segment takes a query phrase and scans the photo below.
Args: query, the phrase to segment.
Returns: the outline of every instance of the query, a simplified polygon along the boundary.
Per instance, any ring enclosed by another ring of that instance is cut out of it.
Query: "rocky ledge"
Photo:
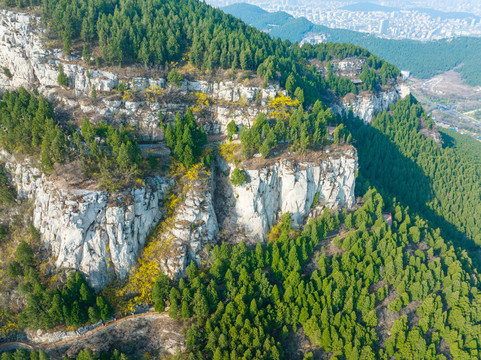
[[[219,226],[214,208],[215,173],[213,169],[208,172],[196,167],[180,180],[183,189],[177,196],[178,201],[174,214],[161,225],[155,241],[159,242],[158,247],[163,249],[158,257],[158,261],[163,272],[172,278],[179,278],[184,275],[184,271],[191,261],[201,266],[203,261],[208,258],[205,249],[208,244],[214,245],[219,231]]]
[[[65,110],[79,117],[86,116],[93,122],[104,120],[111,123],[128,125],[135,129],[140,140],[153,141],[163,140],[163,134],[158,115],[161,111],[167,121],[173,121],[176,112],[184,112],[188,106],[199,107],[195,99],[198,94],[208,95],[208,102],[202,105],[202,119],[205,129],[209,134],[216,135],[225,133],[227,125],[232,120],[238,125],[252,125],[258,113],[268,111],[268,99],[287,94],[277,86],[269,86],[265,89],[231,81],[183,80],[181,88],[173,90],[169,87],[165,78],[155,78],[127,76],[126,73],[136,73],[135,69],[131,68],[116,72],[101,70],[88,66],[77,56],[66,59],[60,49],[48,49],[42,41],[44,34],[40,26],[40,18],[3,9],[0,13],[0,67],[8,69],[9,76],[0,71],[0,90],[14,90],[22,86],[28,89],[36,89],[50,100],[59,104]],[[409,94],[409,88],[404,84],[399,84],[391,89],[372,94],[367,92],[358,95],[350,94],[343,99],[337,100],[331,105],[334,112],[345,114],[352,107],[355,116],[362,118],[366,123],[370,122],[375,114],[388,108],[390,104]],[[58,85],[57,79],[61,65],[68,78],[69,87],[65,88]],[[117,90],[121,81],[129,92],[129,96],[121,96]],[[91,96],[93,88],[98,93],[95,99]]]

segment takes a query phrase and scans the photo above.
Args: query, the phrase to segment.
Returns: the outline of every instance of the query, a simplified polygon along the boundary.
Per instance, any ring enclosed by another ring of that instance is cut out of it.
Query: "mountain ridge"
[[[287,39],[293,42],[299,42],[309,33],[325,34],[329,41],[355,44],[366,48],[402,69],[411,71],[414,76],[421,78],[429,78],[435,75],[452,69],[464,63],[458,70],[468,84],[475,86],[481,85],[481,73],[476,65],[476,59],[481,56],[481,38],[459,37],[453,39],[424,42],[412,40],[391,40],[378,38],[372,35],[352,31],[344,29],[333,29],[320,25],[316,25],[304,18],[288,17],[283,24],[272,28],[262,28],[263,20],[259,16],[253,20],[254,25],[260,26],[261,30],[267,30],[275,38]],[[236,15],[243,19],[244,14],[243,5],[239,4],[236,9]],[[250,5],[246,13],[253,11]]]

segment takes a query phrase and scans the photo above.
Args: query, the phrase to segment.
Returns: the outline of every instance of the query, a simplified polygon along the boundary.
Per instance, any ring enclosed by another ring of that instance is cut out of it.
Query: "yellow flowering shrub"
[[[196,92],[195,95],[195,105],[192,109],[193,112],[199,112],[206,108],[210,106],[209,98],[208,95],[200,92]]]
[[[152,290],[161,270],[160,262],[170,254],[171,245],[173,238],[168,236],[169,230],[175,226],[175,219],[176,211],[181,203],[181,200],[199,178],[208,176],[208,172],[204,168],[202,164],[198,164],[188,169],[179,162],[174,162],[171,167],[170,172],[172,176],[176,179],[177,188],[168,195],[165,205],[167,212],[167,217],[154,230],[150,236],[136,267],[132,269],[126,282],[122,285],[115,281],[111,284],[103,291],[103,295],[107,298],[110,303],[115,305],[120,313],[127,314],[134,311],[136,305],[148,304],[152,304]]]
[[[124,94],[122,95],[122,99],[125,100],[129,100],[133,99],[133,93],[129,90],[125,90]]]
[[[231,163],[237,163],[238,161],[238,156],[241,152],[243,146],[239,143],[227,142],[221,144],[218,151],[219,151],[220,156],[228,162]]]
[[[156,85],[150,85],[148,89],[147,87],[145,94],[146,98],[147,101],[154,102],[158,101],[158,98],[162,96],[164,94],[164,90],[158,86]]]
[[[19,314],[11,314],[10,312],[6,311],[0,311],[0,337],[3,337],[8,335],[14,332],[18,331],[19,327],[18,322],[19,318]]]
[[[299,100],[293,100],[290,96],[286,95],[281,95],[274,98],[269,98],[268,102],[268,106],[270,110],[270,115],[275,118],[279,118],[286,119],[288,118],[293,108],[297,108],[301,104]]]

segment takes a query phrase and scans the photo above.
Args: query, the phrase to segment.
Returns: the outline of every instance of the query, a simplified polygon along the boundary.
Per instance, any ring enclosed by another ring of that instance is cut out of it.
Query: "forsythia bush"
[[[4,310],[5,311],[0,311],[0,337],[3,337],[8,335],[18,330],[18,318],[19,318],[18,314],[13,314],[9,312]]]
[[[136,268],[132,270],[126,284],[119,288],[119,284],[115,282],[104,290],[103,294],[111,304],[116,304],[118,311],[124,314],[130,313],[134,311],[136,305],[149,304],[153,304],[152,291],[161,271],[160,262],[169,256],[172,238],[167,236],[170,229],[174,227],[176,211],[181,203],[181,200],[197,181],[209,175],[202,164],[197,164],[188,169],[181,162],[174,162],[169,173],[179,179],[177,183],[181,187],[173,190],[177,192],[176,195],[173,191],[168,197],[165,206],[167,210],[168,217],[158,225],[152,233]]]

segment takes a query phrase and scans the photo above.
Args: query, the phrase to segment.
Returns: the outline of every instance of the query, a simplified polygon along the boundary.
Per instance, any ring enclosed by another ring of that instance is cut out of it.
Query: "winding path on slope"
[[[144,313],[131,315],[114,321],[111,321],[102,326],[101,325],[81,335],[64,340],[53,342],[45,342],[36,344],[19,342],[11,342],[0,344],[0,352],[2,351],[16,349],[20,348],[30,350],[45,350],[54,348],[71,343],[77,342],[81,340],[89,338],[96,335],[104,333],[114,328],[123,322],[137,320],[148,317],[152,318],[163,318],[168,317],[168,312],[160,313],[152,311]]]

